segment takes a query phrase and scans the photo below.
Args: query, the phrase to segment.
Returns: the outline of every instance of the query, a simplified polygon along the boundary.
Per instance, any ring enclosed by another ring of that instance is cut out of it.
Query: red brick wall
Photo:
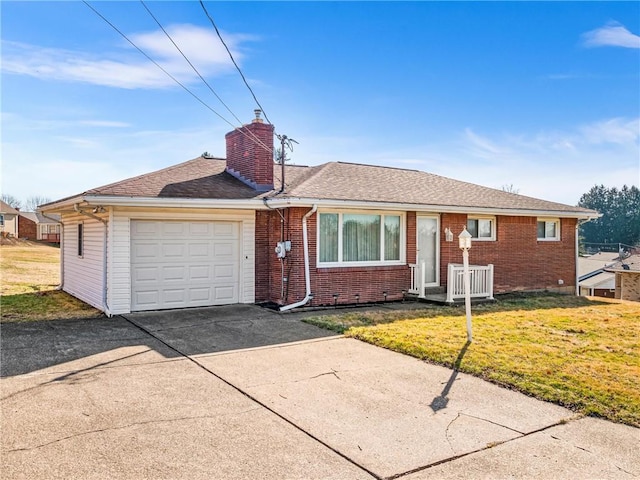
[[[564,290],[575,289],[575,219],[561,219],[561,241],[537,241],[537,217],[496,216],[496,241],[474,241],[469,253],[470,263],[479,265],[494,264],[494,289],[496,293],[518,290],[560,289]],[[458,246],[457,236],[466,222],[466,215],[454,214],[442,214],[441,225],[441,284],[446,285],[447,263],[462,263],[462,254]],[[455,233],[453,242],[444,242],[444,230],[447,226]],[[558,280],[562,280],[563,284],[559,285]]]
[[[18,217],[18,238],[27,238],[33,240],[37,240],[37,224],[33,221],[20,215]]]
[[[274,129],[273,125],[261,123],[255,121],[226,134],[226,147],[227,167],[237,173],[259,190],[269,190],[273,188],[273,137]],[[265,149],[261,143],[272,151]],[[257,141],[254,136],[260,141]]]
[[[537,242],[536,217],[497,216],[496,220],[497,240],[487,242],[475,241],[470,252],[470,264],[494,264],[494,289],[496,293],[519,290],[560,289],[569,290],[575,289],[575,219],[561,219],[561,242]],[[292,248],[283,262],[277,258],[274,249],[281,236],[282,216],[276,211],[256,212],[256,300],[260,302],[269,301],[280,304],[289,304],[305,298],[305,287],[302,218],[310,208],[290,208],[281,210],[284,221],[284,240],[291,240]],[[317,213],[307,219],[310,261],[311,290],[314,297],[310,305],[330,305],[334,303],[333,295],[338,293],[337,304],[356,304],[356,293],[360,303],[384,301],[383,292],[387,292],[387,300],[401,299],[403,290],[407,291],[410,285],[410,271],[408,265],[376,267],[316,268],[317,239],[316,230]],[[458,246],[457,236],[466,222],[467,216],[463,214],[441,214],[440,277],[442,286],[446,286],[447,263],[462,263],[462,254]],[[406,254],[407,264],[416,262],[416,212],[406,212]],[[448,226],[454,233],[454,242],[446,242],[444,231]],[[565,282],[562,286],[557,285],[560,278]],[[283,267],[285,280],[283,289],[282,275]]]

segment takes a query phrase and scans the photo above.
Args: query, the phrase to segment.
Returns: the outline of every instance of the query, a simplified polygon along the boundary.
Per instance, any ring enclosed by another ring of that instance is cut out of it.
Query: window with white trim
[[[467,223],[467,230],[471,235],[474,240],[487,241],[495,241],[496,237],[496,232],[495,228],[496,224],[495,217],[476,217],[468,216]]]
[[[399,213],[392,213],[320,212],[318,223],[318,266],[340,266],[402,264],[404,260],[404,215]]]
[[[557,218],[538,218],[537,223],[537,240],[542,241],[560,241],[560,220]]]

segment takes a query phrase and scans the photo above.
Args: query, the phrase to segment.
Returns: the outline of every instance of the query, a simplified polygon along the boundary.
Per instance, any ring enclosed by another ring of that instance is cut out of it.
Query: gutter
[[[259,210],[270,208],[309,207],[315,204],[322,208],[341,208],[345,209],[419,211],[439,213],[459,213],[487,215],[534,216],[583,219],[588,220],[599,218],[603,215],[596,212],[580,211],[496,208],[484,207],[425,204],[413,204],[398,202],[375,202],[352,200],[343,200],[295,197],[282,198],[274,197],[261,197],[249,199],[197,199],[93,195],[83,195],[47,205],[47,211],[59,211],[67,209],[81,202],[105,206],[176,208],[193,208]],[[269,205],[265,204],[268,199]]]
[[[306,296],[300,301],[295,303],[280,307],[280,312],[286,311],[305,305],[313,296],[311,292],[310,277],[309,246],[308,246],[307,219],[317,211],[317,204],[313,204],[312,208],[304,215],[302,220],[303,236],[304,260]]]
[[[74,204],[73,207],[76,212],[80,214],[91,218],[103,223],[104,227],[103,252],[103,300],[104,312],[108,317],[112,316],[108,305],[107,284],[108,279],[107,276],[107,251],[108,229],[108,221],[92,213],[82,210],[79,206],[79,204]]]

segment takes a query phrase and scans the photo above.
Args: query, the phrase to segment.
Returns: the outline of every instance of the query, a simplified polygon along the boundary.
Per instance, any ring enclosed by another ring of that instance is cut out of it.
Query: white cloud
[[[640,119],[627,120],[620,118],[614,118],[584,126],[579,129],[583,137],[587,142],[595,144],[611,143],[623,145],[626,144],[632,144],[637,141],[640,136]]]
[[[15,42],[3,42],[3,57],[2,68],[4,72],[45,79],[89,83],[97,85],[129,89],[142,88],[165,88],[176,84],[155,65],[126,43],[109,53],[97,53],[43,47]],[[213,31],[193,25],[184,24],[170,26],[166,28],[176,43],[205,78],[229,73],[233,67],[226,51]],[[160,31],[141,33],[134,33],[129,36],[141,49],[181,82],[188,83],[197,80],[197,76],[164,34]],[[240,62],[243,57],[240,47],[242,43],[256,38],[248,35],[225,34],[225,39],[236,61]]]
[[[603,27],[598,28],[582,34],[583,45],[589,47],[593,47],[612,46],[628,48],[640,49],[640,36],[633,34],[622,25],[616,22],[612,22]]]
[[[99,120],[84,120],[79,122],[80,125],[92,127],[107,128],[125,128],[131,126],[129,123],[117,121]]]

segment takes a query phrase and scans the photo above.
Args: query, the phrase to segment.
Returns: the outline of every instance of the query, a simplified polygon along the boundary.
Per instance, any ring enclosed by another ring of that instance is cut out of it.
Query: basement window
[[[495,217],[476,217],[468,216],[467,223],[467,230],[475,241],[495,241],[496,237],[495,224],[496,226]]]
[[[538,218],[537,225],[537,241],[560,241],[560,220],[556,218]]]
[[[381,213],[328,212],[319,214],[318,233],[318,266],[369,266],[394,264],[398,265],[404,263],[404,214]]]

